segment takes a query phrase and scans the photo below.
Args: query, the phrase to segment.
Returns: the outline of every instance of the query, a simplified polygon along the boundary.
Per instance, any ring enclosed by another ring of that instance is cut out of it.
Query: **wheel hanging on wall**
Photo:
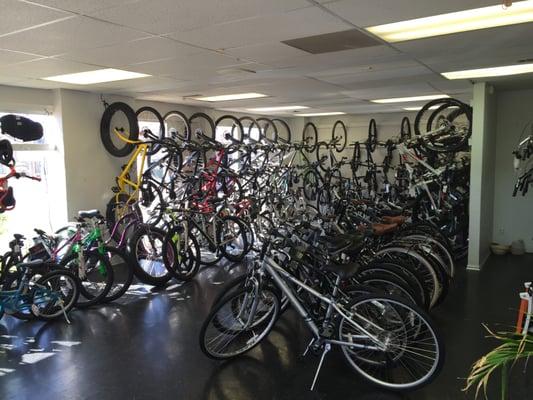
[[[423,145],[427,150],[439,153],[455,152],[466,148],[472,132],[472,108],[468,105],[456,99],[450,98],[443,98],[431,101],[424,105],[415,118],[414,126],[415,134],[419,136],[423,139]],[[421,125],[422,121],[426,119],[428,113],[430,113],[426,123],[425,130]]]
[[[152,107],[145,106],[137,109],[136,115],[139,127],[140,136],[140,140],[149,141],[156,138],[162,141],[165,137],[165,126],[164,119],[158,111]],[[153,155],[159,151],[161,147],[160,143],[155,143],[150,146],[147,152],[149,156]],[[147,130],[150,132],[152,137],[146,137],[142,134]],[[155,124],[159,126],[152,130],[148,124]]]
[[[100,134],[102,142],[106,150],[112,155],[116,157],[124,157],[131,153],[136,146],[130,143],[126,143],[118,138],[114,131],[116,129],[121,130],[129,140],[134,141],[138,140],[139,134],[139,128],[135,111],[128,105],[122,102],[115,102],[108,106],[103,113],[100,125]]]
[[[176,110],[172,110],[166,114],[163,118],[167,132],[167,136],[174,140],[179,140],[187,142],[191,140],[191,130],[188,119],[185,114],[181,112]]]
[[[345,148],[347,144],[347,130],[345,125],[343,121],[339,120],[334,123],[332,130],[332,141],[334,142],[334,146],[337,152],[342,152]]]
[[[227,120],[231,121],[232,126],[231,130],[223,133],[230,135],[230,140],[233,142],[237,142],[242,143],[244,139],[245,133],[243,126],[240,120],[235,117],[231,115],[223,115],[216,120],[215,125],[216,128],[220,127],[222,122]]]
[[[307,122],[303,129],[302,138],[304,149],[309,153],[314,152],[316,148],[318,140],[318,131],[316,125],[311,122]]]
[[[278,128],[278,135],[277,140],[282,143],[290,143],[291,141],[291,131],[289,126],[286,121],[279,119],[276,118],[271,120],[275,123],[273,124],[277,124],[279,123],[284,128],[281,132]]]
[[[374,152],[376,148],[378,140],[378,134],[377,127],[375,119],[371,119],[369,124],[368,135],[367,144],[367,148],[370,152]]]
[[[278,138],[278,134],[277,127],[274,122],[270,119],[263,117],[261,117],[256,119],[260,126],[260,137],[272,143],[277,143]]]
[[[206,113],[199,112],[192,115],[189,119],[189,123],[191,130],[193,140],[198,136],[213,142],[215,141],[216,131],[215,123],[213,121]]]
[[[404,143],[410,139],[412,135],[411,130],[411,125],[410,121],[408,117],[403,117],[401,124],[400,139],[400,143]]]

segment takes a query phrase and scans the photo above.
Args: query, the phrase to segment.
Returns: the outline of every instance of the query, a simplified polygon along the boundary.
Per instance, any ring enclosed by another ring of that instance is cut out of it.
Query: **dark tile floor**
[[[181,285],[173,285],[159,292],[141,285],[132,288],[127,296],[115,304],[71,314],[72,326],[60,321],[55,323],[23,322],[6,317],[0,322],[0,400],[38,399],[42,400],[75,399],[115,400],[126,399],[203,399],[207,400],[274,399],[344,399],[413,400],[472,399],[473,393],[466,395],[460,391],[471,363],[493,346],[494,342],[484,338],[483,322],[498,330],[511,325],[515,319],[519,293],[523,281],[533,280],[533,255],[520,257],[493,257],[481,273],[460,270],[454,288],[445,303],[432,314],[443,333],[447,347],[447,359],[442,373],[434,383],[418,392],[401,395],[377,390],[365,383],[346,367],[340,354],[334,350],[327,358],[315,392],[308,391],[318,359],[313,356],[301,357],[309,336],[300,320],[289,310],[277,324],[267,340],[247,355],[227,363],[219,363],[206,358],[200,351],[198,345],[199,328],[214,298],[228,276],[239,274],[239,267],[211,267],[203,270],[196,281]],[[532,368],[524,374],[522,366],[516,366],[512,379],[512,399],[533,399]],[[490,387],[488,399],[499,399],[496,385]]]

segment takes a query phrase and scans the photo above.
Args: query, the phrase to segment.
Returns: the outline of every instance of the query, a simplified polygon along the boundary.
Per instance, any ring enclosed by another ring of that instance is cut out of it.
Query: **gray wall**
[[[99,94],[72,90],[46,90],[4,86],[0,86],[0,107],[2,111],[31,113],[47,111],[53,113],[57,121],[58,129],[62,132],[64,145],[58,149],[64,160],[65,177],[57,183],[57,190],[63,193],[57,194],[59,206],[57,212],[63,222],[75,216],[78,210],[97,208],[105,212],[105,206],[112,195],[111,187],[115,185],[115,179],[127,158],[118,159],[107,153],[101,143],[99,130],[100,120],[104,110]],[[127,103],[135,109],[147,105],[154,107],[162,114],[172,110],[180,110],[189,116],[196,112],[204,112],[214,119],[228,113],[205,108],[198,108],[166,103],[139,101],[132,98],[106,95],[106,102],[122,101]],[[288,123],[293,133],[301,134],[305,118],[298,118],[284,118]],[[66,192],[62,190],[66,185]]]
[[[496,149],[494,175],[495,182],[494,187],[493,240],[500,243],[509,244],[514,240],[521,239],[525,241],[527,252],[533,252],[533,194],[530,190],[523,198],[520,194],[515,197],[511,197],[516,177],[513,168],[513,157],[512,152],[519,142],[525,126],[533,121],[533,90],[523,90],[521,91],[504,91],[498,93],[496,114],[497,118],[496,129]],[[532,131],[528,128],[523,137],[525,137]]]
[[[493,87],[484,82],[474,84],[473,109],[473,129],[471,143],[472,148],[471,155],[469,230],[469,242],[468,265],[469,269],[477,270],[481,268],[490,254],[490,244],[492,236],[493,225],[492,221],[494,184],[493,175],[495,146],[496,106],[496,95]]]

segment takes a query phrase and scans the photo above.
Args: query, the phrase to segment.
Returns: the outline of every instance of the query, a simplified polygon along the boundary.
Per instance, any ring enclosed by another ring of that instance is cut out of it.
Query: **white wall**
[[[493,196],[494,188],[493,171],[494,165],[496,113],[495,114],[496,95],[493,87],[484,82],[474,84],[473,109],[473,129],[471,143],[470,197],[469,224],[469,242],[468,269],[478,270],[482,267],[490,254],[490,245],[492,234]]]
[[[515,176],[513,166],[513,151],[519,142],[526,125],[533,123],[533,90],[523,90],[521,91],[504,91],[498,93],[497,104],[496,144],[495,169],[494,173],[495,183],[494,187],[493,240],[500,243],[509,244],[513,241],[519,239],[524,240],[527,252],[533,252],[533,198],[532,187],[524,197],[519,194],[515,197],[511,197],[515,181]],[[527,129],[523,137],[527,137],[532,130]]]

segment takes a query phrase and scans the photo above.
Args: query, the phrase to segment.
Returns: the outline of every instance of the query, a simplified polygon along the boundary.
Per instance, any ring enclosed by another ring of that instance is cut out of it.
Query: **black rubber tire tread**
[[[211,132],[203,132],[203,135],[204,139],[208,139],[212,142],[217,142],[215,141],[216,133],[216,127],[214,122],[210,116],[206,114],[201,112],[196,112],[198,113],[195,113],[189,117],[189,127],[193,126],[192,125],[192,122],[197,119],[204,119],[207,123]],[[195,139],[194,134],[191,130],[191,136],[194,140]]]
[[[241,293],[247,292],[247,288],[242,288],[236,291],[234,287],[229,287],[227,292],[220,296],[220,300],[214,304],[202,325],[199,336],[199,340],[200,348],[205,355],[210,358],[220,360],[228,359],[231,357],[217,357],[211,354],[206,350],[204,337],[211,321],[216,315],[220,309],[224,306],[226,302],[238,297]],[[273,316],[276,321],[280,316],[281,302],[278,292],[275,288],[267,287],[265,289],[270,291],[275,296],[277,303],[276,311],[277,315]],[[274,323],[267,332],[263,332],[263,338],[244,352],[248,352],[258,345],[266,337],[267,337],[270,331],[275,324],[275,321]],[[240,353],[234,357],[241,355],[244,353]]]
[[[158,287],[164,286],[172,277],[168,270],[167,273],[158,277],[154,277],[143,270],[135,256],[136,244],[143,235],[153,232],[157,234],[161,240],[163,245],[166,234],[164,230],[143,224],[142,225],[138,225],[128,243],[128,251],[131,255],[133,270],[136,277],[143,282]]]
[[[78,300],[76,304],[76,308],[86,308],[102,302],[109,292],[112,286],[114,277],[112,267],[107,258],[99,253],[97,249],[93,251],[85,252],[84,253],[85,258],[96,257],[100,263],[104,266],[107,278],[105,287],[96,297],[84,290],[82,282],[77,273],[78,265],[77,261],[78,257],[78,253],[72,253],[62,259],[60,263],[61,267],[65,268],[76,275],[80,281],[80,293],[87,300],[82,301]],[[75,271],[67,267],[68,264],[73,261],[75,264]]]
[[[105,253],[111,253],[122,258],[126,265],[125,269],[128,271],[127,276],[123,283],[122,282],[123,286],[119,289],[121,290],[113,291],[113,285],[108,294],[102,301],[102,303],[106,303],[114,301],[118,299],[124,295],[131,285],[133,281],[134,275],[131,257],[129,253],[122,249],[116,247],[110,246],[104,246]],[[115,284],[117,279],[117,275],[114,271],[113,275],[114,279],[113,284]]]
[[[232,135],[233,139],[239,141],[237,142],[242,143],[244,139],[245,132],[242,124],[240,120],[237,118],[231,115],[224,115],[220,117],[215,121],[215,130],[217,126],[218,127],[221,122],[225,120],[229,120],[232,121],[233,125],[232,129],[230,134]],[[239,138],[235,138],[234,133],[235,129],[233,128],[236,126],[240,132]]]
[[[115,127],[110,126],[113,115],[117,112],[122,112],[127,116],[129,127],[128,131],[129,137],[127,138],[133,141],[138,140],[139,134],[139,130],[136,113],[128,104],[121,102],[116,102],[109,105],[104,112],[100,124],[100,134],[101,140],[106,150],[112,155],[116,157],[124,157],[131,153],[135,147],[135,144],[126,143],[120,148],[113,143],[112,138],[115,135],[114,130]]]
[[[337,120],[334,124],[332,130],[332,140],[336,139],[335,138],[335,133],[338,126],[342,128],[343,135],[341,136],[341,140],[334,145],[336,151],[340,153],[344,150],[347,144],[347,135],[348,135],[346,126],[342,120]]]
[[[148,106],[143,106],[136,111],[136,117],[138,122],[138,118],[141,113],[146,112],[152,113],[156,118],[159,123],[160,129],[159,127],[159,132],[151,132],[157,136],[159,140],[163,140],[165,137],[165,126],[164,119],[161,115],[155,108]],[[161,144],[157,143],[153,143],[150,147],[147,152],[147,156],[152,156],[160,150]],[[139,125],[139,133],[141,128]],[[146,139],[149,140],[151,139]]]
[[[318,139],[318,130],[315,124],[311,122],[307,122],[304,127],[302,133],[302,141],[304,144],[304,149],[309,153],[311,153],[315,151],[317,145]],[[308,144],[308,142],[305,142],[306,134],[307,129],[312,129],[313,135],[313,139],[312,144]]]
[[[264,123],[263,127],[260,125],[261,138],[262,138],[272,143],[277,143],[278,139],[278,132],[277,127],[273,121],[271,119],[263,117],[261,117],[256,119],[256,120],[259,124]],[[273,138],[269,138],[267,135],[269,131],[269,129],[273,131]]]
[[[179,227],[175,226],[168,230],[163,243],[163,258],[165,266],[172,276],[177,279],[181,281],[189,281],[193,279],[198,272],[200,265],[200,248],[196,239],[194,235],[189,232],[189,237],[193,243],[193,245],[195,248],[196,255],[193,260],[194,264],[192,268],[185,274],[177,271],[174,265],[174,260],[169,260],[167,254],[168,249],[171,245],[173,251],[175,251],[173,240],[174,234],[178,231]]]
[[[285,143],[283,144],[291,143],[291,130],[287,122],[283,120],[276,118],[272,119],[272,120],[275,124],[279,122],[284,128],[287,134],[286,138],[281,135],[279,129],[276,131],[278,132],[277,141],[279,143]]]
[[[375,119],[371,119],[369,123],[368,134],[367,145],[367,149],[371,150],[370,151],[370,152],[374,152],[376,148],[378,139],[378,134],[377,127]]]
[[[42,276],[37,282],[38,284],[43,282],[44,280],[57,275],[69,276],[76,284],[76,291],[74,295],[73,300],[70,305],[66,307],[64,311],[68,314],[76,305],[78,301],[80,295],[81,289],[81,285],[79,280],[77,276],[73,273],[67,270],[61,268],[61,269],[52,270],[52,271]],[[38,319],[46,321],[58,319],[64,317],[63,313],[60,313],[59,315],[53,318],[47,317],[41,314],[37,316]]]
[[[411,124],[409,118],[406,116],[402,118],[401,124],[400,139],[400,143],[403,143],[407,141],[412,138],[412,133]]]
[[[176,110],[172,110],[167,113],[163,116],[163,120],[165,121],[170,117],[174,115],[176,115],[180,117],[183,121],[186,127],[187,131],[185,135],[185,142],[189,142],[191,139],[191,129],[190,125],[189,120],[185,114],[181,112]]]
[[[246,235],[246,231],[249,230],[251,231],[251,228],[246,226],[246,223],[241,219],[237,217],[233,216],[226,216],[218,223],[217,232],[218,237],[216,242],[220,243],[221,239],[222,229],[224,221],[232,221],[238,225],[240,230],[242,234],[242,242],[243,246],[242,253],[238,254],[239,255],[230,254],[227,252],[224,246],[220,246],[219,250],[226,259],[233,262],[238,262],[242,261],[250,249]]]

